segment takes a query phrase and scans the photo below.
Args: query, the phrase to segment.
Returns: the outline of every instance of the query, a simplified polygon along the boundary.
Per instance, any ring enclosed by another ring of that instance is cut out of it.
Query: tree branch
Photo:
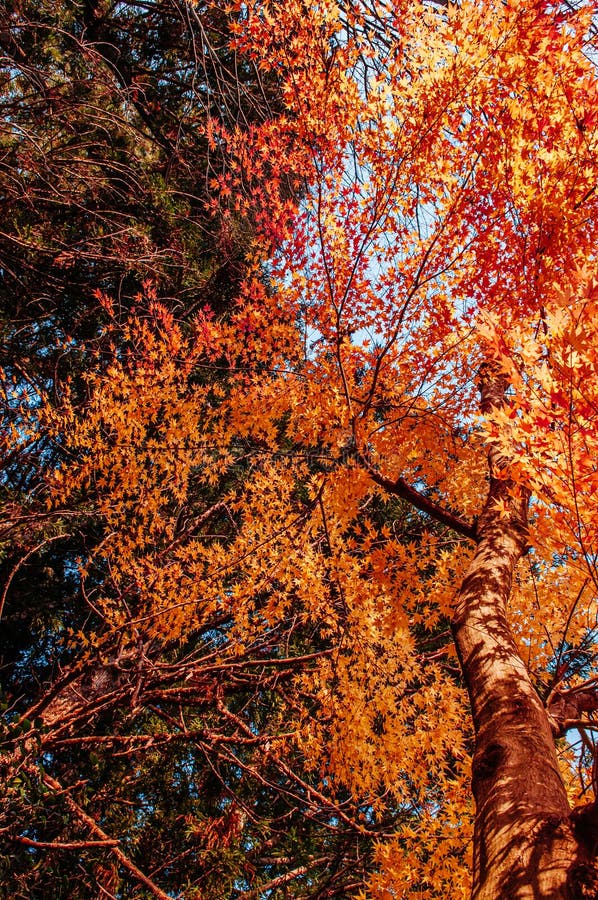
[[[82,849],[100,847],[116,847],[119,841],[112,839],[62,842],[42,841],[35,840],[22,835],[13,836],[9,839],[30,847],[43,849],[60,850]]]
[[[471,540],[476,540],[476,529],[475,525],[450,512],[431,500],[414,488],[401,476],[393,480],[381,474],[363,454],[358,452],[357,455],[359,460],[365,467],[373,481],[389,493],[400,497],[422,512],[428,515],[436,521],[447,526],[458,533]]]
[[[87,814],[72,798],[55,779],[45,773],[43,781],[52,791],[62,793],[68,807],[73,814],[91,830],[110,851],[120,863],[135,879],[141,883],[159,900],[173,900],[173,898],[164,892],[127,857],[113,839],[108,836],[92,817]]]

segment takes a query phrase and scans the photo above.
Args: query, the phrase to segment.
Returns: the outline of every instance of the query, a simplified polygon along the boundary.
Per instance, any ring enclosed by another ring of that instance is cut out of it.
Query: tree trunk
[[[592,838],[594,809],[588,807],[583,815],[572,815],[559,769],[553,735],[544,705],[533,687],[510,630],[506,612],[515,567],[526,549],[528,496],[520,496],[506,476],[506,462],[495,447],[489,447],[490,481],[489,493],[477,527],[477,550],[462,585],[453,623],[454,636],[471,703],[475,734],[472,786],[476,804],[472,900],[522,900],[526,898],[558,900],[598,897],[598,876],[593,861],[596,840]],[[503,403],[506,384],[488,371],[482,375],[482,411]]]

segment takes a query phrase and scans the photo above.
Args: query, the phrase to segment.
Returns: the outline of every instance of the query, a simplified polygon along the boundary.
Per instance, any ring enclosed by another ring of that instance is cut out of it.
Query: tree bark
[[[571,812],[557,760],[556,749],[548,715],[519,654],[508,623],[507,608],[515,567],[527,548],[527,497],[507,478],[508,464],[494,445],[489,448],[490,483],[488,496],[477,525],[477,550],[462,585],[453,622],[453,632],[472,707],[475,736],[472,784],[476,807],[472,900],[528,900],[573,900],[598,896],[598,876],[594,859],[595,843],[592,824],[595,816],[593,805],[582,817]],[[488,368],[481,375],[482,412],[504,403],[505,382]]]

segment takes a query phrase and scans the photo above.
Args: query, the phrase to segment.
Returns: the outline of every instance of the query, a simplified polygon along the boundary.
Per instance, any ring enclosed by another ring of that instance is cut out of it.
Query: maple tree
[[[177,890],[239,895],[342,896],[361,891],[373,896],[589,897],[596,896],[596,588],[596,288],[597,140],[594,5],[508,2],[304,4],[234,3],[226,12],[231,49],[278,88],[280,103],[248,123],[211,108],[202,118],[207,148],[224,153],[222,171],[208,174],[205,202],[213,216],[229,210],[252,227],[227,309],[207,303],[185,316],[169,299],[163,284],[139,277],[123,309],[113,283],[95,283],[94,332],[77,340],[86,365],[35,389],[8,369],[6,451],[18,459],[44,441],[34,460],[35,484],[9,485],[14,532],[27,535],[7,573],[6,604],[41,550],[83,534],[61,574],[78,596],[77,612],[37,651],[40,688],[18,699],[12,678],[4,758],[13,820],[6,839],[37,852],[84,854],[86,885],[134,884],[159,897]],[[151,764],[168,759],[167,790],[175,786],[180,820],[170,814]],[[187,842],[152,844],[152,831],[188,828]],[[25,880],[49,864],[32,854],[22,862]],[[102,742],[118,750],[119,766],[96,750]],[[16,825],[32,809],[37,815],[29,834]],[[130,789],[108,796],[126,770]],[[285,843],[284,824],[293,821],[297,839]],[[70,338],[61,336],[56,353],[67,353]],[[61,648],[54,670],[44,656]]]
[[[311,345],[296,379],[283,382],[294,398],[287,428],[295,441],[325,442],[338,468],[322,492],[354,557],[350,607],[367,618],[367,603],[385,585],[393,597],[395,639],[407,657],[405,629],[449,620],[472,708],[474,729],[473,790],[476,802],[472,896],[595,896],[595,764],[585,773],[597,700],[594,674],[596,619],[593,523],[595,402],[593,392],[596,171],[594,6],[512,3],[479,5],[324,4],[315,11],[255,4],[239,32],[239,44],[267,66],[287,70],[288,132],[276,126],[283,142],[298,131],[304,141],[294,161],[313,186],[274,265],[281,297],[299,314]],[[376,540],[353,533],[358,508],[363,513],[376,489],[399,496],[456,535],[445,547],[419,541],[406,561],[389,532]],[[442,890],[442,851],[451,841],[447,822],[434,853],[427,842],[423,854],[398,841],[394,852],[386,849],[381,891]],[[577,798],[589,801],[571,812],[573,759],[557,744],[574,724],[584,739]],[[396,708],[381,684],[386,733],[391,733],[398,759],[403,753],[401,729],[392,721]],[[447,671],[437,676],[438,695],[447,697]],[[478,547],[469,563],[459,534]],[[489,465],[487,496],[479,489]],[[385,631],[382,604],[376,625]],[[428,816],[439,827],[441,812]],[[439,760],[447,752],[437,740]]]

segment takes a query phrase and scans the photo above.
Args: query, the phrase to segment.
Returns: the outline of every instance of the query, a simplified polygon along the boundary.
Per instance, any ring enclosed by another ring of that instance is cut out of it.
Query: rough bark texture
[[[553,900],[598,897],[598,877],[593,863],[592,808],[582,823],[572,816],[559,770],[552,730],[546,711],[529,678],[512,636],[506,613],[515,567],[526,549],[527,496],[518,495],[506,476],[506,462],[492,446],[489,452],[490,490],[477,529],[477,550],[461,589],[453,624],[454,635],[471,702],[476,739],[472,778],[476,809],[474,847],[473,900],[540,898]],[[503,380],[488,371],[483,374],[481,386],[483,411],[503,402],[505,387]]]

